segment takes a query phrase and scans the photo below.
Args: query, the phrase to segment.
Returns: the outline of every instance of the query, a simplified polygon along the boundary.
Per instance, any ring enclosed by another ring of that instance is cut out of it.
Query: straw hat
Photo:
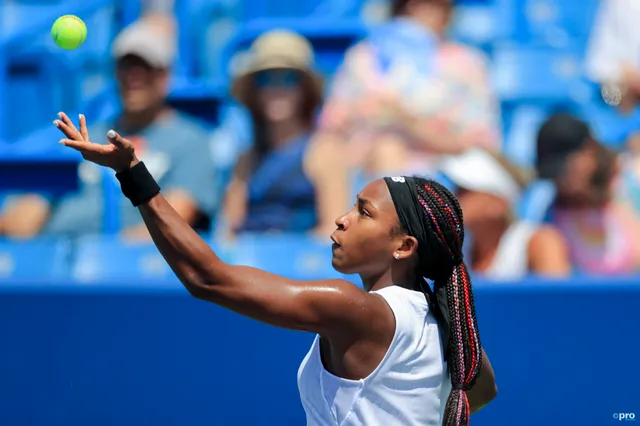
[[[288,69],[299,71],[309,90],[314,106],[321,103],[323,91],[323,83],[321,78],[314,70],[314,56],[313,49],[308,40],[296,33],[286,30],[272,30],[258,37],[252,44],[247,56],[246,60],[235,75],[231,88],[232,95],[242,104],[247,105],[255,93],[253,76],[258,72],[267,70]]]

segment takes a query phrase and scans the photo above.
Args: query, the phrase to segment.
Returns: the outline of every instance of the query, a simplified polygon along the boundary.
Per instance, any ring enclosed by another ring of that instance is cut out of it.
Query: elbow
[[[470,405],[471,412],[475,413],[479,411],[486,406],[497,397],[498,391],[497,385],[495,381],[492,381],[492,384],[484,383],[481,388],[475,388],[475,387],[468,392],[468,396]]]
[[[487,403],[491,402],[493,400],[497,397],[498,393],[498,389],[497,384],[495,381],[492,386],[487,393]]]
[[[198,274],[184,274],[179,278],[185,288],[191,296],[197,299],[202,300],[207,300],[209,296],[210,290],[209,292],[208,287],[202,279]]]

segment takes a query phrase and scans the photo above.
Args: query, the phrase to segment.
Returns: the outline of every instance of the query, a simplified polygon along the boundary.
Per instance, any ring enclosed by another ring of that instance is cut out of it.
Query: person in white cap
[[[518,279],[530,273],[538,275],[560,277],[570,273],[571,269],[567,247],[560,233],[553,227],[514,219],[513,206],[519,201],[522,191],[528,183],[528,178],[525,173],[499,154],[479,148],[472,148],[460,155],[443,158],[440,165],[441,172],[457,187],[456,193],[465,216],[465,225],[471,235],[470,256],[470,263],[473,270],[490,279]]]
[[[170,71],[176,56],[175,32],[172,19],[159,15],[149,15],[126,28],[115,38],[112,48],[122,109],[118,116],[92,127],[91,131],[98,133],[113,128],[126,135],[133,141],[147,163],[152,174],[167,190],[168,200],[187,222],[195,226],[204,222],[215,206],[215,174],[208,146],[208,134],[195,120],[171,108],[166,102],[169,90]],[[29,205],[19,200],[16,204],[21,211],[15,216],[25,218],[31,223],[22,223],[22,236],[30,236],[38,233],[73,236],[103,232],[101,217],[105,214],[101,172],[93,164],[83,163],[79,169],[81,184],[80,191],[58,199],[41,200]],[[146,239],[150,236],[133,208],[122,202],[118,207],[118,222],[124,236],[133,239]]]

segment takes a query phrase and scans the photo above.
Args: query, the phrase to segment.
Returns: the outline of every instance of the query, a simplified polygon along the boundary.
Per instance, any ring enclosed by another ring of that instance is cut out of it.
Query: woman
[[[567,243],[572,266],[578,271],[590,274],[607,275],[636,273],[640,267],[640,222],[634,206],[633,182],[629,180],[629,165],[622,161],[618,154],[595,139],[587,123],[569,114],[560,113],[551,116],[541,126],[538,132],[536,166],[540,177],[552,181],[556,190],[555,198],[549,209],[547,220],[558,229]]]
[[[225,264],[164,199],[157,184],[142,162],[137,159],[132,143],[111,130],[107,134],[108,146],[89,142],[85,119],[81,115],[79,132],[65,114],[53,123],[66,135],[61,144],[79,150],[85,159],[115,170],[123,192],[139,210],[158,249],[191,294],[257,320],[280,327],[313,332],[319,334],[299,370],[298,383],[308,425],[383,426],[466,425],[471,414],[489,402],[497,394],[493,371],[480,343],[469,273],[462,260],[463,224],[460,207],[454,196],[438,183],[417,178],[397,177],[374,181],[360,193],[355,207],[336,220],[337,229],[333,233],[333,266],[342,273],[360,274],[366,292],[343,280],[294,281],[253,268]],[[434,279],[434,293],[423,279]]]
[[[490,279],[512,280],[521,278],[530,273],[545,276],[562,277],[571,273],[571,265],[567,246],[562,236],[554,227],[516,219],[513,210],[529,180],[526,174],[500,154],[479,148],[473,148],[460,155],[448,157],[441,162],[440,169],[456,186],[456,195],[465,214],[465,223],[472,239],[470,249],[472,270]]]
[[[481,52],[448,39],[447,33],[454,6],[452,0],[393,0],[391,4],[392,16],[388,22],[372,30],[368,37],[348,50],[342,65],[336,74],[332,88],[319,120],[319,140],[346,140],[347,159],[355,166],[364,168],[366,174],[376,176],[388,173],[434,173],[440,154],[457,154],[474,145],[497,149],[500,145],[501,132],[499,104],[493,92],[487,70],[486,60]]]
[[[256,39],[251,48],[248,62],[233,82],[232,93],[249,111],[253,120],[254,140],[253,147],[239,157],[225,200],[225,220],[231,234],[244,231],[276,231],[303,232],[315,230],[326,237],[333,229],[333,219],[347,206],[347,195],[343,189],[345,179],[340,154],[325,147],[320,151],[312,148],[310,135],[315,123],[315,112],[322,99],[322,81],[312,69],[313,51],[307,40],[292,32],[278,30],[269,32]]]

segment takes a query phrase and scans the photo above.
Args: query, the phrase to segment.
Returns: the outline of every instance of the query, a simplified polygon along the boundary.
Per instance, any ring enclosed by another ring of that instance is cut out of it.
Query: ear
[[[411,236],[403,235],[399,237],[397,248],[393,254],[395,258],[397,255],[397,260],[406,259],[410,258],[417,252],[418,246],[418,242],[416,238]]]

